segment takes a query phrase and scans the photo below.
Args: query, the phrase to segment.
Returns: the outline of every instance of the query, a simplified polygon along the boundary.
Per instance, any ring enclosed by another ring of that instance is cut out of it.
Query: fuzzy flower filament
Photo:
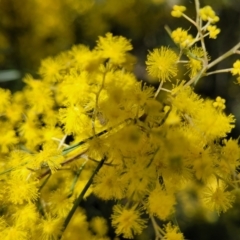
[[[143,229],[146,225],[146,220],[142,219],[140,210],[139,209],[138,210],[136,205],[128,209],[118,204],[114,206],[113,211],[112,220],[112,224],[116,229],[117,236],[118,235],[123,234],[123,237],[126,238],[133,239],[135,234],[136,235],[137,235],[141,233]]]
[[[170,80],[172,77],[176,76],[177,72],[177,67],[176,63],[178,59],[176,53],[172,50],[166,47],[160,47],[162,48],[154,49],[152,53],[151,51],[147,57],[146,66],[147,64],[147,70],[150,76],[154,77],[152,78],[157,78],[162,81]]]
[[[222,182],[218,183],[216,180],[209,183],[208,184],[205,188],[205,189],[202,193],[202,200],[204,205],[209,209],[213,211],[216,211],[219,216],[221,212],[225,212],[230,208],[231,208],[235,200],[235,197],[232,192],[228,191],[227,188],[226,184]]]

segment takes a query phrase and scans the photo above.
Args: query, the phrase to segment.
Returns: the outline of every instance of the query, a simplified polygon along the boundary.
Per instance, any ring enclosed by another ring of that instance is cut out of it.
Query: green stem
[[[109,131],[106,129],[102,131],[95,135],[95,136],[93,135],[90,137],[83,140],[79,142],[64,149],[63,148],[62,154],[63,156],[68,154],[68,153],[72,151],[78,147],[93,139],[94,137],[98,136],[98,137],[103,135]]]
[[[155,94],[154,97],[155,99],[157,97],[163,85],[163,81],[162,79]]]
[[[0,175],[2,175],[6,173],[10,172],[18,168],[27,164],[28,162],[29,164],[28,160],[27,162],[25,162],[15,167],[10,168],[2,172],[0,172]]]
[[[97,167],[94,171],[92,175],[88,181],[84,188],[76,200],[72,208],[68,214],[64,222],[62,230],[62,234],[60,235],[58,239],[60,240],[62,238],[63,234],[67,227],[75,212],[81,202],[82,201],[85,194],[92,183],[94,177],[101,168],[103,166],[104,162],[106,159],[106,157],[99,162],[99,163]]]
[[[231,68],[227,68],[229,69],[223,69],[210,72],[205,73],[204,76],[208,76],[214,74],[222,73],[229,72],[233,69]]]
[[[108,66],[110,65],[107,65],[107,70],[105,70],[105,73],[104,71],[102,82],[100,87],[96,95],[95,110],[94,108],[92,120],[92,125],[93,135],[96,136],[95,125],[96,118],[98,113],[98,109],[99,97],[100,95],[102,90],[103,90],[106,77],[106,76],[108,72]]]
[[[196,14],[196,25],[199,26],[199,20],[200,22],[199,13],[200,5],[199,0],[195,0],[195,4]]]
[[[80,167],[77,171],[76,173],[70,189],[70,195],[69,193],[68,198],[70,198],[72,196],[75,186],[80,175],[84,167],[88,160],[86,160]]]
[[[171,93],[171,90],[165,88],[161,88],[161,90],[167,92]]]
[[[165,234],[158,225],[154,217],[154,216],[151,215],[150,217],[152,224],[155,234],[155,240],[159,240],[163,239],[163,237]]]
[[[45,214],[44,207],[41,201],[41,198],[39,197],[36,203],[37,208],[40,214],[44,217],[45,217]],[[41,191],[48,181],[50,179],[51,175],[50,173],[45,180],[43,182],[39,188],[39,192]]]
[[[116,127],[131,120],[131,118],[129,118],[123,121],[124,122],[118,123],[118,124],[114,126],[109,128],[110,129],[106,129],[96,134],[95,136],[93,134],[92,136],[81,141],[75,144],[64,149],[63,148],[62,155],[66,155],[70,152],[77,148],[79,146],[80,146],[93,139],[94,137],[99,137],[109,132]]]
[[[39,193],[41,191],[48,181],[49,179],[52,175],[50,173],[45,180],[44,180],[42,184],[39,188]]]
[[[195,0],[196,16],[196,25],[195,25],[197,28],[201,43],[202,48],[204,52],[204,61],[206,66],[208,64],[208,60],[206,48],[204,40],[204,36],[202,32],[202,23],[199,12],[200,8],[200,4],[199,0]]]
[[[194,20],[193,20],[183,13],[182,12],[182,16],[196,27],[198,28],[198,27],[195,21],[194,23]]]
[[[153,155],[150,160],[146,167],[146,168],[150,167],[150,166],[152,163],[156,155],[159,150],[159,147],[157,147],[157,148],[153,153]]]
[[[206,48],[204,40],[204,36],[201,29],[202,27],[201,20],[199,16],[200,5],[198,0],[195,0],[196,14],[196,22],[187,16],[188,15],[182,14],[182,16],[195,26],[197,29],[200,41],[201,41],[201,45],[204,53],[204,60],[206,66],[208,64],[208,60]]]
[[[195,85],[197,83],[200,78],[204,75],[204,73],[207,69],[207,67],[203,67],[201,71],[194,77],[184,85],[185,87],[190,85],[194,83]]]
[[[172,32],[169,26],[167,25],[164,26],[164,27],[166,31],[172,40],[171,32],[172,34]]]

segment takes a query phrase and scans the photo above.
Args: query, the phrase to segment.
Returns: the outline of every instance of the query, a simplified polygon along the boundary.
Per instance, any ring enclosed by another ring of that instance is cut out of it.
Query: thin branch
[[[172,32],[168,25],[165,25],[164,27],[166,31],[172,40],[171,33]]]
[[[48,181],[50,179],[51,175],[47,175],[49,176],[44,180],[42,184],[39,188],[39,193],[41,191]]]
[[[73,161],[78,159],[84,155],[88,150],[88,149],[84,151],[79,154],[77,154],[77,155],[70,158],[60,164],[62,166],[63,166]],[[38,179],[41,179],[47,175],[51,173],[51,169],[49,167],[45,172],[38,177]]]
[[[104,163],[104,165],[109,166],[118,166],[118,164]],[[100,161],[94,159],[90,157],[88,157],[89,160],[99,163]]]
[[[204,76],[208,76],[214,74],[222,73],[229,72],[233,69],[231,68],[227,68],[229,69],[223,69],[210,72],[205,73]]]
[[[203,76],[205,71],[206,71],[207,67],[203,67],[201,71],[195,76],[187,82],[184,86],[187,87],[185,86],[189,86],[194,83],[195,83]]]
[[[183,13],[182,12],[182,16],[196,27],[198,28],[198,26],[194,20],[193,20]]]
[[[161,90],[167,92],[171,93],[172,91],[168,89],[164,88],[161,88]]]
[[[100,94],[103,89],[105,81],[106,76],[108,71],[106,69],[103,74],[103,77],[101,85],[97,93],[96,94],[95,108],[93,112],[92,121],[92,125],[93,135],[96,136],[95,125],[96,118],[98,113],[98,106],[99,98]]]
[[[91,184],[92,184],[94,176],[96,175],[103,165],[105,160],[106,160],[106,157],[99,162],[99,163],[97,167],[94,171],[92,175],[88,181],[84,188],[76,200],[72,208],[68,214],[64,222],[61,235],[57,238],[60,240],[62,237],[64,232],[73,216],[76,210],[83,199],[84,196]]]
[[[52,137],[52,140],[56,141],[60,143],[62,140],[63,139],[57,139],[59,138]],[[68,147],[69,147],[69,145],[64,143],[64,141],[61,145],[61,146]]]
[[[204,36],[202,32],[202,21],[199,15],[200,5],[200,4],[199,0],[195,0],[196,16],[196,25],[199,35],[201,41],[201,45],[204,52],[204,56],[205,64],[206,65],[208,64],[208,60],[206,48],[204,40]]]
[[[80,167],[77,171],[73,180],[72,184],[70,188],[70,195],[69,193],[68,197],[69,199],[72,195],[74,191],[74,189],[76,185],[78,179],[88,160],[88,158]]]
[[[163,235],[160,233],[158,224],[156,222],[154,217],[152,216],[150,216],[150,218],[152,223],[153,229],[154,227],[155,236],[155,240],[159,240],[163,239]]]
[[[99,137],[105,134],[110,132],[112,130],[118,126],[119,126],[124,123],[128,123],[126,122],[133,120],[130,118],[126,119],[123,122],[119,123],[114,126],[104,130],[96,134],[95,136],[93,135],[88,138],[85,139],[75,144],[64,149],[63,148],[62,154],[65,155],[72,151],[79,146],[80,146],[91,140],[95,137]]]
[[[157,97],[161,89],[163,84],[163,80],[162,79],[155,94],[154,97],[155,99]]]
[[[186,60],[181,60],[176,63],[188,63],[190,61]]]
[[[200,39],[202,48],[204,53],[204,64],[206,65],[208,64],[208,60],[206,48],[204,40],[204,36],[201,29],[202,27],[201,18],[200,20],[199,13],[200,5],[198,0],[195,0],[196,16],[196,22],[183,13],[182,16],[191,23],[197,28],[198,34]]]
[[[240,42],[237,44],[231,49],[219,57],[209,64],[208,63],[207,69],[209,69],[216,65],[216,64],[220,62],[226,58],[234,54],[239,52],[238,49],[239,47],[240,49]]]
[[[200,5],[199,0],[195,0],[195,4],[196,14],[196,23],[199,27],[199,22],[200,18],[199,17],[199,13]]]
[[[0,175],[2,175],[6,173],[10,172],[18,168],[27,164],[28,163],[30,162],[28,161],[26,162],[25,162],[21,164],[18,165],[18,166],[10,168],[2,172],[0,172]]]
[[[58,147],[58,151],[62,146],[65,146],[65,144],[64,144],[67,137],[67,135],[65,134],[59,143]]]

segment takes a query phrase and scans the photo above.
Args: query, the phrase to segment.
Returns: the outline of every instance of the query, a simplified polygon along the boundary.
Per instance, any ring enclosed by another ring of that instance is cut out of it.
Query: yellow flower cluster
[[[217,15],[216,17],[215,11],[210,7],[212,6],[206,6],[204,7],[199,10],[200,16],[203,21],[209,21],[211,23],[215,23],[219,21],[219,17]]]
[[[206,6],[198,10],[199,11],[199,15],[197,20],[195,21],[182,12],[186,11],[186,7],[182,6],[174,5],[171,14],[174,17],[183,17],[193,25],[197,28],[198,33],[197,33],[196,37],[194,37],[185,30],[181,28],[178,28],[170,33],[172,38],[175,43],[181,47],[181,48],[186,49],[190,47],[195,43],[199,41],[201,41],[201,45],[203,45],[204,44],[203,39],[204,37],[209,36],[209,38],[216,39],[217,35],[220,33],[220,29],[216,27],[217,26],[212,24],[216,23],[219,19],[219,18],[215,13],[210,6]],[[202,25],[202,21],[207,21],[206,25]],[[201,22],[199,26],[198,27],[199,22]],[[205,58],[206,60],[206,55]]]
[[[233,75],[238,75],[237,82],[238,80],[238,84],[240,84],[240,60],[236,60],[233,65],[233,68],[231,70],[232,75],[235,76]]]
[[[217,35],[220,33],[220,29],[218,28],[214,25],[209,25],[207,28],[207,29],[209,33],[209,37],[215,39],[216,39]]]
[[[236,74],[240,75],[240,60],[237,60],[233,65],[233,69],[231,71],[233,75],[238,75]]]
[[[194,40],[192,36],[193,35],[188,34],[188,32],[187,31],[182,29],[183,28],[178,28],[172,32],[171,36],[174,42],[180,46],[182,48],[187,48],[192,45],[192,44]]]
[[[99,37],[99,40],[98,40],[96,49],[100,54],[102,58],[108,59],[108,58],[115,64],[120,64],[126,61],[126,52],[132,50],[132,46],[131,46],[130,42],[123,37],[113,37],[111,33],[107,33],[105,38],[101,37]]]
[[[10,95],[11,95],[9,90],[1,89],[0,90],[1,99],[0,102],[0,115],[5,112],[7,108],[10,104]]]
[[[141,234],[151,221],[157,238],[168,240],[184,240],[179,228],[173,224],[173,217],[178,200],[177,195],[190,189],[199,197],[200,205],[219,214],[231,208],[235,200],[235,190],[240,189],[236,180],[236,169],[239,165],[240,147],[237,140],[227,140],[226,135],[230,133],[235,123],[234,115],[224,113],[225,100],[218,96],[215,100],[205,99],[195,93],[192,85],[204,76],[219,72],[208,72],[210,68],[231,54],[220,56],[222,58],[209,63],[210,58],[207,53],[203,34],[206,30],[197,25],[201,22],[199,18],[195,23],[198,31],[197,36],[194,40],[186,31],[179,28],[172,32],[172,38],[179,46],[179,52],[168,47],[161,47],[149,52],[146,62],[148,75],[160,79],[158,90],[139,81],[132,71],[131,44],[128,39],[108,33],[98,38],[96,45],[93,49],[83,45],[79,45],[54,57],[43,60],[36,78],[28,74],[24,79],[26,85],[22,91],[11,94],[8,90],[0,89],[0,178],[2,185],[0,189],[0,201],[2,208],[0,215],[0,239],[38,239],[42,240],[57,239],[70,240],[80,238],[109,240],[107,221],[101,216],[87,219],[86,214],[79,206],[91,193],[102,200],[114,202],[113,211],[110,218],[116,234],[131,239]],[[178,65],[189,74],[189,79],[175,82],[172,80],[177,74]],[[234,74],[240,74],[239,59],[230,70]],[[173,15],[178,16],[186,9],[181,6],[175,6]],[[214,20],[214,16],[207,7],[201,12]],[[165,225],[158,223],[155,218],[165,222]],[[166,85],[167,80],[173,82],[172,86]],[[199,39],[201,46],[195,44]],[[184,13],[183,17],[188,18]]]
[[[226,108],[225,103],[226,102],[225,99],[222,98],[218,96],[216,99],[216,100],[213,104],[214,107],[218,109],[223,110]]]
[[[181,17],[184,11],[186,11],[186,7],[184,6],[175,5],[174,4],[173,9],[171,13],[171,14],[173,17],[177,17],[177,18]]]
[[[141,213],[139,209],[137,209],[137,206],[134,206],[128,209],[127,209],[120,205],[115,205],[113,209],[112,222],[113,226],[117,227],[116,228],[116,233],[120,235],[121,234],[123,233],[123,237],[130,239],[131,239],[135,236],[133,235],[139,234],[141,233],[144,227],[146,227],[146,220],[140,218],[141,214]]]
[[[167,224],[165,227],[165,232],[164,239],[169,240],[184,240],[184,237],[182,233],[180,232],[179,231],[178,227],[174,226],[170,225],[172,224]]]
[[[195,47],[190,48],[186,54],[189,59],[189,60],[186,64],[187,70],[188,68],[190,78],[191,78],[197,75],[197,73],[201,70],[203,66],[203,62],[202,60],[206,53],[204,51],[201,47],[193,46]]]
[[[176,65],[178,58],[176,54],[172,50],[165,47],[161,47],[160,49],[154,49],[153,52],[150,52],[147,59],[146,63],[147,67],[147,70],[150,76],[157,78],[161,81],[171,80],[170,79],[170,78],[176,76],[177,72],[177,65]]]
[[[217,178],[212,178],[214,179],[210,179],[207,185],[203,190],[202,195],[202,199],[205,205],[209,208],[213,210],[216,210],[219,215],[222,212],[226,212],[232,205],[235,199],[234,193],[227,191],[227,186],[221,181],[217,181]]]

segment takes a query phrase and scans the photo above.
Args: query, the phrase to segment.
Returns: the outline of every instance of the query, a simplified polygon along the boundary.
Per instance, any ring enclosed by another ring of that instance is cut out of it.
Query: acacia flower
[[[219,21],[219,17],[217,16],[216,15],[213,9],[209,6],[204,6],[206,7],[201,8],[199,12],[200,14],[201,19],[204,21],[210,21],[212,23],[218,22]]]
[[[176,226],[172,226],[169,222],[165,227],[165,232],[166,232],[163,239],[166,240],[184,240],[184,237],[182,233],[180,232],[178,227]]]
[[[219,214],[222,212],[226,212],[232,205],[235,199],[235,196],[230,192],[226,190],[227,186],[222,182],[220,181],[216,181],[216,178],[215,180],[209,183],[205,189],[202,194],[202,200],[206,207],[213,211],[215,211]]]
[[[110,33],[107,33],[105,37],[99,37],[99,41],[98,39],[97,44],[96,50],[99,51],[99,52],[103,58],[110,58],[113,63],[116,64],[121,64],[125,62],[126,60],[126,52],[132,50],[132,46],[130,42],[125,38],[121,36],[114,36]]]
[[[221,159],[219,164],[219,168],[221,172],[221,174],[231,175],[239,165],[240,148],[238,143],[238,139],[234,139],[230,138],[229,140],[225,139],[222,142],[224,145],[221,150]]]
[[[39,153],[35,154],[34,159],[34,164],[39,165],[34,167],[38,167],[42,165],[47,165],[50,169],[52,174],[60,168],[61,168],[61,163],[63,162],[64,158],[61,154],[61,150],[56,148],[56,144],[55,143],[51,143],[49,144],[45,144],[44,143],[43,148]]]
[[[214,107],[218,109],[222,110],[226,108],[225,104],[226,100],[218,96],[213,104]]]
[[[201,58],[202,59],[203,59],[205,55],[205,51],[200,47],[199,47],[193,46],[195,47],[190,48],[187,54],[187,56],[189,59],[188,64],[187,62],[186,66],[189,71],[189,77],[191,78],[197,75],[200,70],[202,69],[203,65]],[[208,58],[209,60],[209,57]]]
[[[240,75],[240,60],[238,60],[234,62],[233,67],[231,71],[233,75],[238,75],[236,74]]]
[[[91,219],[90,226],[91,228],[94,232],[95,233],[99,236],[101,237],[102,236],[106,235],[108,231],[108,228],[106,219],[102,217],[100,217],[96,216],[98,217],[94,217]]]
[[[185,6],[175,5],[173,7],[173,11],[172,9],[171,14],[173,17],[177,17],[178,18],[182,16],[182,14],[186,9],[186,7]]]
[[[170,80],[170,78],[176,76],[177,72],[177,68],[176,63],[178,58],[175,52],[170,49],[166,47],[160,47],[162,48],[154,49],[152,53],[151,51],[150,53],[147,57],[146,66],[147,64],[147,70],[150,76],[155,77],[153,78],[158,78],[163,81]]]
[[[40,69],[39,70],[39,74],[44,77],[45,80],[49,82],[57,82],[61,77],[60,71],[63,69],[63,64],[59,61],[56,59],[54,59],[49,57],[43,60],[42,60]]]
[[[127,184],[127,181],[121,176],[121,172],[117,169],[113,168],[107,168],[107,169],[103,167],[94,178],[93,191],[98,197],[104,200],[117,199],[121,199],[125,196],[125,192]]]
[[[0,114],[4,112],[10,104],[10,102],[11,94],[9,90],[0,88],[0,97],[1,95],[0,100]]]
[[[39,239],[44,240],[57,240],[59,235],[61,234],[62,226],[63,222],[61,218],[59,217],[53,217],[49,215],[48,215],[44,218],[46,219],[41,219],[40,223],[38,226],[38,227],[40,234]]]
[[[220,29],[218,28],[214,25],[209,25],[207,28],[207,29],[209,33],[209,38],[216,39],[217,35],[220,33]]]
[[[162,190],[160,186],[158,186],[152,191],[151,191],[148,197],[147,202],[147,207],[149,214],[156,216],[160,219],[162,220],[166,220],[169,216],[171,214],[174,212],[175,199],[173,195],[171,194],[167,194],[167,192],[163,190]],[[158,199],[161,199],[161,203],[160,205]]]
[[[8,240],[15,239],[22,240],[29,239],[27,231],[23,229],[20,226],[14,225],[10,226],[9,226],[3,229],[0,233],[0,235],[1,239]]]
[[[141,233],[143,229],[144,227],[145,229],[146,220],[142,219],[141,218],[141,213],[139,209],[137,209],[137,205],[134,206],[128,209],[121,205],[118,204],[113,207],[112,224],[116,229],[116,234],[118,235],[123,234],[123,237],[126,238],[132,239],[136,235]]]
[[[39,217],[39,213],[34,203],[31,203],[23,205],[20,208],[19,206],[14,209],[14,214],[13,212],[12,217],[17,227],[18,226],[22,228],[22,229],[24,228],[28,229],[29,228],[33,228],[37,225],[35,225]]]
[[[38,189],[37,184],[38,186],[38,182],[34,179],[29,178],[29,176],[23,178],[23,176],[19,175],[18,171],[14,171],[11,175],[8,181],[8,183],[6,189],[8,193],[8,199],[11,203],[16,204],[22,204],[26,202],[31,203],[29,202],[36,201],[39,196]]]
[[[192,44],[194,40],[192,36],[193,35],[188,34],[188,32],[187,31],[182,29],[183,28],[178,28],[172,32],[171,36],[173,40],[176,44],[179,44],[181,48],[186,48],[192,45]]]
[[[237,79],[237,83],[240,84],[240,60],[237,60],[233,65],[233,67],[231,71],[232,75],[237,75],[238,73],[239,77]]]

